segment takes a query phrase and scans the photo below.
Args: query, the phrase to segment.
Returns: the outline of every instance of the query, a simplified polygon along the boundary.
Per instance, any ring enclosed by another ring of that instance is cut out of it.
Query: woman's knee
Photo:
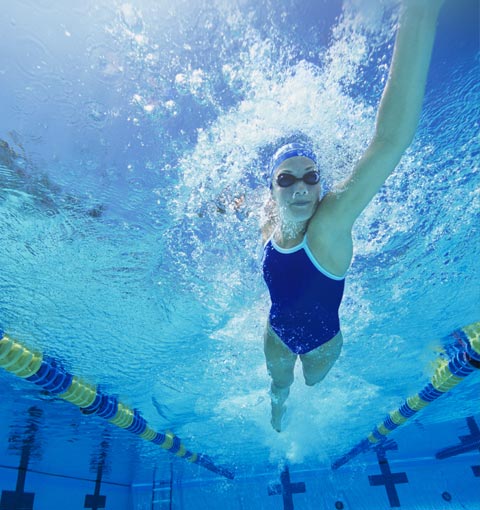
[[[317,384],[323,380],[325,378],[329,371],[331,367],[326,368],[328,369],[314,370],[303,370],[304,377],[305,381],[306,386],[313,386]]]
[[[305,382],[309,386],[314,386],[323,380],[329,372],[339,357],[341,351],[342,343],[338,341],[338,344],[334,346],[328,346],[328,349],[321,345],[317,352],[312,351],[306,355],[301,356],[302,366]],[[329,347],[334,347],[333,349]]]
[[[282,389],[287,388],[291,386],[294,380],[294,370],[293,366],[287,365],[282,365],[281,361],[280,363],[267,363],[268,372],[273,382],[277,387]]]
[[[305,381],[306,385],[313,386],[317,384],[323,380],[327,375],[330,371],[334,365],[338,357],[330,357],[325,359],[319,359],[315,361],[305,362],[302,363],[302,368]]]
[[[296,362],[297,356],[291,352],[289,350],[271,329],[268,325],[266,326],[264,350],[268,372],[275,386],[280,389],[287,388],[293,383],[294,377],[294,367]]]

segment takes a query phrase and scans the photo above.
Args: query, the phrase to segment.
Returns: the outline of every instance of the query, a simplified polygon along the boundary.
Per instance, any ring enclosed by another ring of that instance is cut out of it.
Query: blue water
[[[329,464],[362,440],[385,415],[428,383],[442,348],[442,338],[456,328],[479,320],[479,46],[478,3],[472,0],[447,1],[440,23],[421,123],[416,138],[393,176],[355,225],[355,254],[340,314],[346,343],[340,360],[320,387],[306,388],[299,372],[292,388],[285,431],[279,435],[269,426],[269,383],[262,352],[263,327],[269,304],[259,269],[262,249],[258,232],[268,191],[264,176],[265,163],[277,139],[299,128],[313,139],[328,183],[344,179],[368,142],[393,43],[396,10],[387,2],[294,1],[138,2],[19,0],[2,7],[0,65],[0,325],[10,336],[57,359],[66,368],[139,410],[155,430],[173,430],[192,451],[202,452],[236,471],[236,482],[218,481],[212,474],[94,417],[84,416],[74,407],[1,371],[0,491],[15,488],[19,453],[25,441],[32,446],[28,483],[36,490],[35,509],[84,508],[84,494],[91,494],[101,464],[108,508],[151,508],[151,480],[172,480],[172,508],[281,508],[281,497],[267,494],[268,483],[278,483],[287,464],[293,481],[307,480],[306,493],[294,496],[295,509],[333,508],[341,500],[346,508],[389,508],[385,490],[369,486],[367,476],[379,471],[375,455],[360,456],[334,475]],[[452,460],[434,461],[436,451],[459,442],[472,416],[479,423],[476,373],[392,435],[399,448],[389,456],[410,478],[399,490],[402,508],[478,508],[478,483],[469,466],[480,463],[476,450]]]

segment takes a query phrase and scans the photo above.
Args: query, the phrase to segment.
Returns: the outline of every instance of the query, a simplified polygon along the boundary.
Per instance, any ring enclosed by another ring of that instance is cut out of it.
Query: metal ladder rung
[[[164,509],[171,509],[172,499],[172,468],[170,467],[170,480],[156,480],[156,471],[155,469],[152,489],[152,510],[155,509],[159,510]]]
[[[161,482],[156,482],[156,484],[154,487],[154,489],[170,488],[171,483],[169,482],[171,481],[159,481]]]

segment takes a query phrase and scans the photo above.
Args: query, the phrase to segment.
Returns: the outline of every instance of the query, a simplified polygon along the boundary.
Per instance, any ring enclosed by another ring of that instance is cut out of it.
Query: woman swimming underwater
[[[438,16],[443,0],[404,0],[399,22],[388,80],[380,102],[373,139],[345,182],[322,197],[321,171],[318,167],[315,154],[309,146],[299,143],[293,143],[280,147],[272,157],[270,168],[272,212],[262,230],[264,244],[263,272],[272,302],[264,337],[264,349],[268,372],[271,378],[272,427],[280,432],[287,397],[294,378],[294,366],[299,356],[306,384],[312,386],[323,380],[340,355],[343,341],[338,313],[343,295],[345,276],[351,262],[353,252],[352,229],[355,221],[394,170],[414,136],[420,115]]]

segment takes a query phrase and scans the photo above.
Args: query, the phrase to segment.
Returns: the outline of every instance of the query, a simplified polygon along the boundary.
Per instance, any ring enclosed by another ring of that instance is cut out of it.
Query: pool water
[[[45,389],[1,369],[0,474],[0,510],[164,509],[469,509],[480,509],[478,370],[389,435],[382,447],[357,454],[336,470],[331,466],[367,437],[386,415],[428,385],[440,360],[452,355],[452,332],[479,320],[480,303],[479,270],[479,6],[475,0],[447,0],[440,20],[422,117],[415,139],[395,172],[355,225],[355,257],[348,276],[341,315],[345,344],[340,359],[321,386],[306,387],[298,369],[289,399],[285,430],[280,435],[269,426],[269,381],[263,356],[262,335],[269,304],[260,269],[262,250],[259,228],[268,191],[264,169],[276,140],[299,129],[314,140],[328,187],[345,177],[368,142],[391,53],[397,9],[388,0],[255,2],[251,0],[114,1],[18,0],[3,6],[0,22],[0,330],[26,348],[43,352],[60,370],[79,377],[141,414],[153,431],[175,433],[189,451],[209,456],[217,472],[175,455],[94,415],[89,415]]]

